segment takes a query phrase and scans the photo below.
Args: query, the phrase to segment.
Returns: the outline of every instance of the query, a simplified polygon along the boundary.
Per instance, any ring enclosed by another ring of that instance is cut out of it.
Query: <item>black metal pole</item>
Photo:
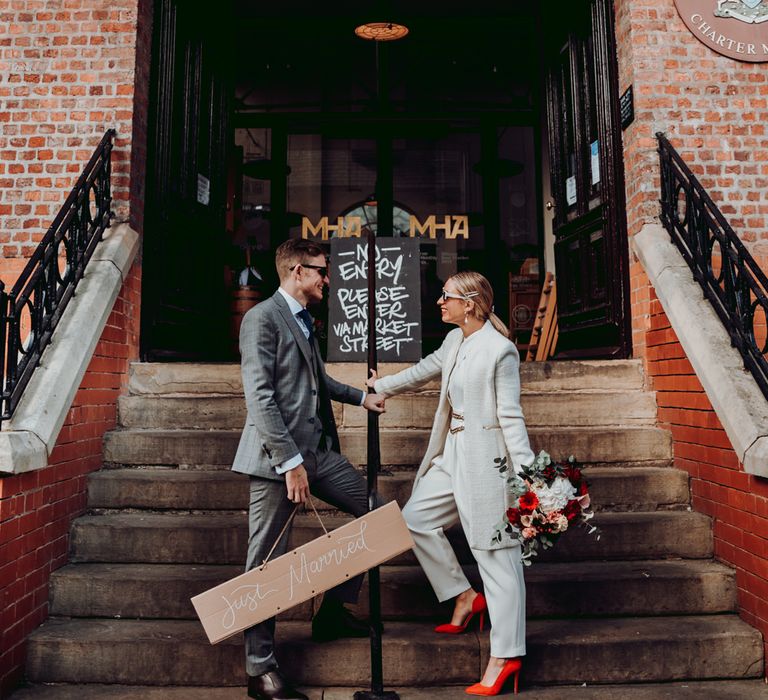
[[[398,694],[393,691],[384,691],[383,681],[381,606],[379,566],[369,570],[369,601],[371,664],[371,691],[358,691],[354,693],[354,700],[399,700]],[[376,312],[376,258],[375,233],[369,229],[367,233],[368,281],[368,377],[371,370],[377,371],[376,330],[375,326]],[[377,495],[377,481],[380,464],[379,415],[369,410],[368,415],[367,455],[367,482],[369,511],[376,507]],[[373,393],[373,389],[369,389],[369,393]]]

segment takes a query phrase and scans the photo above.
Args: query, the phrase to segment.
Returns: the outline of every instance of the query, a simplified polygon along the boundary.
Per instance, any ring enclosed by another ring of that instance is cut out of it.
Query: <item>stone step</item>
[[[70,543],[70,561],[77,562],[227,564],[243,564],[247,541],[247,518],[246,513],[187,514],[120,513],[107,515],[84,516],[73,522]],[[681,557],[691,559],[712,557],[711,521],[705,515],[681,511],[660,511],[652,513],[601,513],[591,521],[602,529],[600,540],[580,527],[564,535],[554,548],[540,555],[541,561],[626,560]],[[323,532],[314,516],[300,515],[294,521],[290,542],[291,549],[318,537]],[[471,562],[472,558],[461,531],[452,527],[448,533],[462,562]],[[323,520],[330,529],[349,521],[349,517],[327,517]],[[416,563],[411,551],[395,559],[392,563]]]
[[[712,614],[736,611],[735,571],[709,560],[675,560],[670,561],[539,563],[525,568],[528,617],[623,616],[650,616],[680,614]],[[159,619],[197,619],[190,598],[242,573],[240,566],[207,566],[154,564],[71,564],[53,573],[51,579],[51,614],[60,616]],[[449,606],[438,604],[420,566],[382,566],[381,571],[381,608],[384,619],[441,619],[450,615]],[[281,619],[308,620],[315,611],[311,600],[281,614]],[[364,616],[368,612],[367,585],[361,593],[358,609]],[[476,566],[467,566],[468,578],[476,585],[480,583]]]
[[[594,389],[639,390],[644,389],[644,378],[641,360],[596,360],[592,361],[570,361],[524,362],[520,365],[521,384],[527,389],[553,391]],[[243,394],[239,363],[220,364],[212,363],[148,363],[136,362],[131,365],[128,393],[136,395],[188,394]],[[338,380],[355,386],[362,386],[368,373],[365,363],[328,363],[326,367],[329,374]],[[410,365],[401,363],[380,363],[378,372],[383,376],[397,372]],[[426,390],[439,388],[439,383],[433,382]]]
[[[88,505],[96,509],[120,509],[231,510],[248,508],[248,477],[229,471],[196,471],[167,468],[101,470],[90,475],[88,485]],[[593,508],[616,510],[655,510],[659,508],[685,507],[689,503],[688,475],[681,470],[666,468],[641,468],[630,470],[614,467],[586,469]],[[414,472],[395,472],[378,478],[378,489],[385,501],[396,500],[402,508],[411,494]],[[331,507],[317,501],[317,506],[326,509]]]
[[[521,399],[527,425],[531,427],[538,426],[632,425],[653,424],[656,418],[655,395],[649,392],[624,390],[616,391],[572,391],[555,396],[550,392],[530,392],[524,390]],[[189,395],[124,395],[119,398],[120,425],[127,428],[152,429],[241,429],[247,416],[243,396]],[[379,418],[382,429],[413,428],[431,428],[439,396],[434,392],[393,397],[387,401],[387,411]],[[361,428],[367,426],[367,412],[363,408],[334,403],[335,418],[339,427]]]
[[[202,430],[117,430],[105,434],[104,458],[107,463],[130,465],[196,465],[231,464],[240,438],[240,431]],[[555,459],[574,455],[582,462],[617,462],[670,459],[672,455],[671,433],[653,426],[607,427],[603,426],[596,430],[590,427],[558,428],[530,428],[529,434],[534,451],[547,450]],[[427,430],[381,430],[381,464],[397,466],[419,464],[426,447],[428,435]],[[364,429],[343,429],[340,434],[342,450],[353,464],[364,464],[366,460],[367,438]]]
[[[521,395],[521,403],[528,428],[556,426],[562,427],[583,426],[651,425],[656,423],[657,410],[655,394],[647,391],[622,389],[569,390],[553,391],[532,390],[524,388]],[[438,400],[438,394],[433,392],[406,394],[388,399],[386,405],[386,412],[380,419],[381,428],[431,428]],[[337,425],[347,428],[361,428],[367,426],[367,418],[365,409],[348,405],[333,404]],[[172,427],[184,427],[173,423]]]
[[[525,700],[563,700],[567,698],[577,700],[648,700],[754,700],[765,697],[766,685],[762,679],[753,680],[709,681],[611,685],[532,687],[525,685],[524,675],[521,675],[521,687],[525,692]],[[118,685],[47,684],[27,687],[12,694],[8,700],[242,700],[245,687],[201,687],[189,686],[157,687]],[[395,691],[401,700],[467,700],[464,684],[456,686],[412,687],[391,687],[385,683],[385,691]],[[314,688],[304,686],[299,688],[312,700],[352,700],[356,690],[370,690],[369,684],[358,687],[336,687]]]
[[[528,624],[525,681],[529,684],[606,683],[758,678],[763,670],[763,646],[760,634],[734,615],[532,621]],[[199,623],[191,621],[71,620],[52,618],[30,635],[27,653],[27,676],[33,683],[60,682],[128,684],[140,679],[146,685],[195,685],[222,686],[243,684],[243,653],[241,635],[210,646]],[[383,674],[390,685],[442,685],[474,682],[489,653],[488,633],[458,635],[435,635],[428,624],[388,622],[383,640]],[[282,622],[278,627],[276,652],[284,672],[298,683],[313,686],[367,686],[370,682],[370,644],[368,639],[351,639],[320,645],[311,642],[307,622]]]
[[[154,469],[187,471],[195,473],[216,471],[221,472],[231,471],[232,463],[201,463],[177,465],[169,464],[142,464],[105,462],[101,465],[104,471],[127,469],[135,470]],[[665,459],[643,460],[626,460],[603,462],[580,462],[582,468],[613,468],[627,470],[647,468],[655,468],[666,469],[674,467],[674,461],[671,457]],[[388,475],[400,471],[413,474],[417,470],[419,465],[415,464],[393,465],[382,465],[380,476]],[[365,464],[360,464],[359,468],[365,472]]]

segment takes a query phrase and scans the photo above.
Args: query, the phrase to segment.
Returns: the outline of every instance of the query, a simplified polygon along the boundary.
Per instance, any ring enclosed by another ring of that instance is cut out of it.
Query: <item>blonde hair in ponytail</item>
[[[471,293],[476,293],[470,300],[474,302],[473,315],[482,321],[489,320],[495,329],[505,337],[509,338],[509,329],[493,311],[494,296],[492,287],[486,278],[478,272],[472,271],[463,271],[455,274],[450,279],[456,287],[458,293],[464,295]]]

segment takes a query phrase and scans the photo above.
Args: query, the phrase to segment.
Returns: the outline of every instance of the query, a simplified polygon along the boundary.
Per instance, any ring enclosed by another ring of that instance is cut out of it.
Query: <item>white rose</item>
[[[550,486],[543,485],[536,492],[539,499],[539,508],[545,513],[563,510],[569,501],[575,497],[576,491],[570,481],[564,477],[557,477]]]

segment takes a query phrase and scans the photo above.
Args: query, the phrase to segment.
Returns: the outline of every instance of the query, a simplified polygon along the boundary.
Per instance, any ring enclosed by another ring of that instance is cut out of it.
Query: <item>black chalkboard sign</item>
[[[376,240],[376,265],[377,355],[380,362],[412,362],[421,360],[420,258],[419,239],[382,237]],[[368,326],[367,319],[367,267],[368,255],[366,238],[332,238],[331,245],[328,350],[328,362],[366,362]]]
[[[634,118],[633,87],[630,85],[620,98],[620,108],[621,126],[622,130],[626,129],[629,124],[631,124]]]

